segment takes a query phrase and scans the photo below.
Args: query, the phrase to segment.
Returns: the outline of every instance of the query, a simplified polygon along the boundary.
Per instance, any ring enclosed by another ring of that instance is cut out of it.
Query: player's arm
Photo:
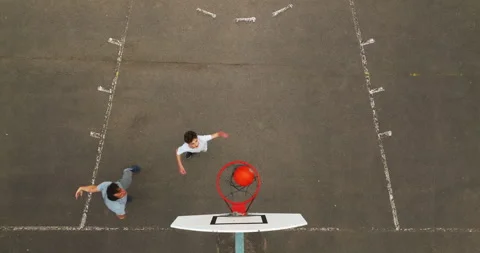
[[[178,154],[178,147],[175,152],[178,166],[179,172],[184,175],[185,173],[186,175],[186,171],[183,166],[181,159],[181,154]]]
[[[126,214],[122,215],[117,215],[118,218],[122,220],[126,218]]]
[[[222,131],[218,131],[220,132],[217,132],[213,134],[211,134],[211,138],[214,139],[219,137],[226,138],[228,137],[228,134]]]
[[[96,185],[91,185],[87,186],[82,186],[78,188],[75,194],[75,198],[79,199],[78,198],[80,195],[81,197],[84,191],[90,193],[94,193],[99,192],[99,190]]]

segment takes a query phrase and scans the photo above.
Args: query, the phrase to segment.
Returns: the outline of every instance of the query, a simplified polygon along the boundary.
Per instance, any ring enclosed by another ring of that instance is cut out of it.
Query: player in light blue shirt
[[[123,219],[127,216],[125,210],[128,197],[126,189],[131,185],[132,179],[132,174],[140,172],[141,168],[135,165],[128,168],[124,169],[122,178],[118,181],[114,182],[108,181],[103,182],[97,186],[95,185],[85,186],[79,187],[74,196],[78,199],[79,196],[82,196],[84,191],[91,193],[101,192],[105,204],[110,210],[116,214],[119,219]]]

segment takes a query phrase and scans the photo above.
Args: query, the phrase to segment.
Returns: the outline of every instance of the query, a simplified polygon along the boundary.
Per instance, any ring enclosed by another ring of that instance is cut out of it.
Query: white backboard
[[[246,216],[231,216],[231,214],[215,214],[197,215],[181,216],[177,217],[171,225],[172,228],[186,230],[204,232],[227,233],[238,233],[261,232],[273,231],[289,229],[307,225],[306,221],[301,214],[289,213],[250,213]]]

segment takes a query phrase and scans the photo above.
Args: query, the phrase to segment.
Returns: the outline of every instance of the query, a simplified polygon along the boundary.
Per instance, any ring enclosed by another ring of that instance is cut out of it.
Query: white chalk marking
[[[164,228],[156,226],[138,227],[107,227],[89,226],[85,226],[81,228],[73,226],[1,226],[0,231],[4,232],[25,231],[31,232],[52,231],[72,232],[79,231],[88,231],[92,232],[111,231],[141,231],[145,232],[152,231],[170,231],[174,229],[168,228]]]
[[[61,231],[65,232],[72,231],[78,231],[80,227],[66,226],[0,226],[0,231],[5,232],[26,231],[32,232],[45,231]]]
[[[303,228],[299,228],[289,229],[285,231],[289,231],[308,232],[336,232],[345,231],[343,232],[350,231],[355,231],[352,229],[345,229],[333,227],[301,227]]]
[[[236,17],[235,22],[239,23],[237,22],[255,22],[256,20],[256,18],[254,17],[251,17],[247,18],[237,18]]]
[[[392,136],[392,131],[387,131],[385,132],[381,133],[380,132],[379,137],[382,138],[386,136]]]
[[[114,44],[118,46],[122,46],[123,43],[121,41],[111,38],[109,38],[108,41],[109,43]]]
[[[91,131],[90,134],[91,137],[99,139],[101,138],[101,134],[96,132]]]
[[[124,50],[124,47],[128,30],[128,28],[134,0],[131,0],[129,5],[125,23],[125,26],[123,34],[121,38],[121,44],[119,47],[118,55],[115,70],[115,75],[112,81],[111,86],[111,93],[107,104],[107,108],[104,117],[104,121],[103,126],[101,132],[101,137],[97,148],[97,152],[96,161],[92,174],[91,184],[95,184],[96,177],[98,173],[99,165],[102,157],[102,153],[104,145],[108,127],[109,120],[111,113],[117,83]],[[89,209],[89,205],[93,194],[89,193],[83,209],[81,220],[79,228],[84,228],[87,218],[87,214]]]
[[[130,227],[111,227],[89,226],[85,226],[81,228],[76,226],[0,226],[0,232],[101,232],[108,231],[131,232],[162,232],[175,231],[175,229],[156,226]],[[397,233],[401,232],[410,233],[480,233],[480,228],[404,228],[397,229],[395,228],[354,228],[356,229],[348,228],[326,227],[303,227],[301,228],[297,228],[285,230],[285,231],[296,232],[338,232],[361,233]]]
[[[274,17],[281,13],[282,13],[291,8],[293,8],[293,4],[289,4],[289,5],[283,8],[276,11],[272,12],[272,17]]]
[[[213,13],[202,9],[200,8],[195,9],[200,12],[213,18],[216,18],[216,14]]]
[[[378,233],[396,233],[400,232],[413,233],[421,233],[425,232],[430,233],[480,233],[480,228],[399,228],[401,229],[393,228],[359,228],[355,229],[347,228],[325,227],[309,227],[305,228],[297,228],[286,231],[303,232],[340,232],[363,233],[367,232]]]
[[[360,44],[363,46],[375,43],[375,40],[372,38],[368,40],[365,42]]]
[[[112,89],[105,89],[104,87],[100,86],[98,86],[97,90],[103,92],[112,94],[110,93],[112,93]]]
[[[372,89],[368,92],[370,92],[370,94],[374,94],[380,92],[385,91],[383,87],[378,87],[380,88]]]
[[[395,229],[399,230],[400,226],[396,207],[393,192],[387,160],[384,148],[382,139],[380,136],[380,129],[379,125],[378,116],[375,107],[375,103],[373,95],[369,92],[369,98],[372,111],[374,127],[377,135],[377,139],[378,145],[380,151],[382,163],[384,168],[384,172],[387,184],[387,188],[390,202]],[[349,0],[354,28],[359,45],[361,61],[365,76],[365,80],[367,91],[371,90],[371,82],[368,68],[367,67],[367,60],[365,50],[362,44],[362,37],[359,22],[357,17],[355,5],[353,0]]]

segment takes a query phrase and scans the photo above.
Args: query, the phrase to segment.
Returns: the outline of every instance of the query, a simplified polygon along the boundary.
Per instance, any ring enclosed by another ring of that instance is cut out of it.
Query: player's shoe
[[[135,174],[140,172],[141,170],[141,168],[139,166],[135,165],[134,165],[130,167],[129,168],[132,173],[136,173]]]

